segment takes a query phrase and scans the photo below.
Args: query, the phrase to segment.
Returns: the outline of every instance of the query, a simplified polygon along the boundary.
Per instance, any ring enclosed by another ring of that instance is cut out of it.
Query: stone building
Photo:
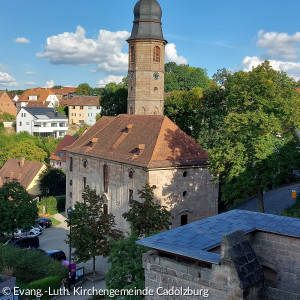
[[[129,225],[121,215],[128,210],[130,202],[138,199],[138,192],[148,180],[150,185],[156,185],[155,198],[161,203],[169,207],[173,216],[171,221],[173,228],[182,225],[213,215],[217,214],[217,205],[218,189],[212,182],[207,163],[207,153],[163,114],[164,82],[164,46],[166,42],[163,36],[161,26],[161,9],[156,0],[139,0],[136,5],[134,11],[135,18],[131,36],[128,41],[129,45],[128,89],[128,113],[114,117],[103,117],[89,130],[78,138],[71,146],[66,148],[67,156],[67,184],[66,207],[73,206],[76,201],[82,201],[81,196],[85,186],[88,185],[98,193],[106,195],[108,211],[116,217],[117,229],[124,231],[129,231]]]
[[[182,295],[181,299],[204,299],[203,295],[208,293],[208,298],[216,300],[239,299],[300,300],[300,220],[291,218],[261,213],[238,210],[234,210],[229,212],[207,218],[193,223],[140,240],[138,243],[154,249],[143,255],[143,266],[145,270],[146,287],[154,291],[154,295],[146,297],[146,299],[161,299],[162,293],[166,293],[162,299],[175,299],[168,291],[173,289],[182,293],[190,289],[190,294]]]

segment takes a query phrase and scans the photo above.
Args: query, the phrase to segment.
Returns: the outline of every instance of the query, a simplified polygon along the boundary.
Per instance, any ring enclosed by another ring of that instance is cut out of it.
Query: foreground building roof
[[[63,115],[59,112],[54,109],[54,108],[36,107],[23,107],[22,109],[26,110],[29,113],[39,119],[43,118],[46,119],[57,119],[61,120],[63,119],[67,120],[67,117]]]
[[[63,152],[65,147],[69,146],[74,143],[74,142],[78,136],[65,135],[64,137],[58,145],[53,153],[50,157],[50,159],[61,161],[66,161],[66,155],[57,156],[59,155],[59,152]]]
[[[45,165],[41,162],[38,162],[28,161],[24,159],[15,159],[9,158],[0,170],[0,185],[2,186],[4,182],[14,181],[14,180],[19,182],[25,189],[27,189],[36,176],[43,167]]]
[[[68,152],[91,156],[113,161],[121,162],[139,166],[152,168],[161,167],[202,165],[206,164],[208,154],[192,139],[186,134],[166,116],[134,115],[124,115],[113,117],[103,117],[88,131],[78,139],[71,146],[66,148]]]
[[[140,240],[137,243],[154,249],[198,260],[216,264],[220,263],[221,255],[209,251],[221,245],[222,236],[241,229],[246,234],[257,230],[267,232],[279,234],[287,236],[300,238],[300,219],[286,217],[262,213],[239,210],[233,210],[228,212],[210,217],[178,228],[163,232],[153,236]]]
[[[65,99],[60,102],[64,105],[73,106],[100,106],[100,96],[88,96],[80,95],[76,95],[69,99]]]

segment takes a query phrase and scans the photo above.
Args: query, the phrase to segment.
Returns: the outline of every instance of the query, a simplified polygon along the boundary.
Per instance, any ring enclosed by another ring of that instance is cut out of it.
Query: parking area
[[[64,222],[65,218],[63,215],[59,214],[54,216],[57,219],[61,222],[59,225],[48,228],[43,229],[43,235],[39,236],[40,244],[40,248],[46,251],[55,250],[60,250],[64,251],[68,261],[69,259],[69,245],[65,242],[69,233],[69,229],[67,226],[66,222]],[[99,256],[96,260],[96,268],[97,272],[104,274],[108,271],[109,265],[105,258]],[[83,264],[81,263],[76,266],[80,267],[85,266],[85,273],[87,274],[92,272],[92,262],[91,260]],[[72,253],[73,251],[76,249],[72,249]]]

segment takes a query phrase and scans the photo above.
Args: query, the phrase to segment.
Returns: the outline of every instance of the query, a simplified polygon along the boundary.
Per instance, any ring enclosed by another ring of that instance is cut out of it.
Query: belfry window
[[[154,47],[153,61],[156,62],[160,62],[160,48],[157,46]]]
[[[107,193],[108,191],[109,176],[108,169],[108,165],[104,165],[103,167],[104,177],[104,192]]]
[[[130,51],[130,57],[131,59],[130,58],[131,63],[135,63],[135,50],[134,46],[131,46]]]

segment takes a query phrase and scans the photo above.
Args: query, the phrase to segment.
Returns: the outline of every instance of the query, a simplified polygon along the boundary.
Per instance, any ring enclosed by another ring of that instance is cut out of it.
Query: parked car
[[[47,228],[51,226],[52,226],[52,222],[51,219],[47,218],[37,218],[39,219],[35,220],[35,223],[39,225],[43,228]]]
[[[42,234],[43,232],[43,230],[41,228],[32,226],[30,228],[26,230],[22,230],[22,232],[23,232],[25,236],[30,235],[38,235],[38,236]]]
[[[16,228],[14,231],[14,237],[16,238],[21,237],[25,234],[20,229]],[[12,233],[4,233],[3,235],[7,237],[11,237],[12,235]]]
[[[4,244],[8,245],[12,245],[13,247],[26,248],[38,248],[39,246],[39,240],[38,236],[26,236],[28,237],[23,237],[11,239]]]
[[[46,252],[46,256],[47,256],[58,261],[66,260],[66,254],[61,250],[53,250]]]

